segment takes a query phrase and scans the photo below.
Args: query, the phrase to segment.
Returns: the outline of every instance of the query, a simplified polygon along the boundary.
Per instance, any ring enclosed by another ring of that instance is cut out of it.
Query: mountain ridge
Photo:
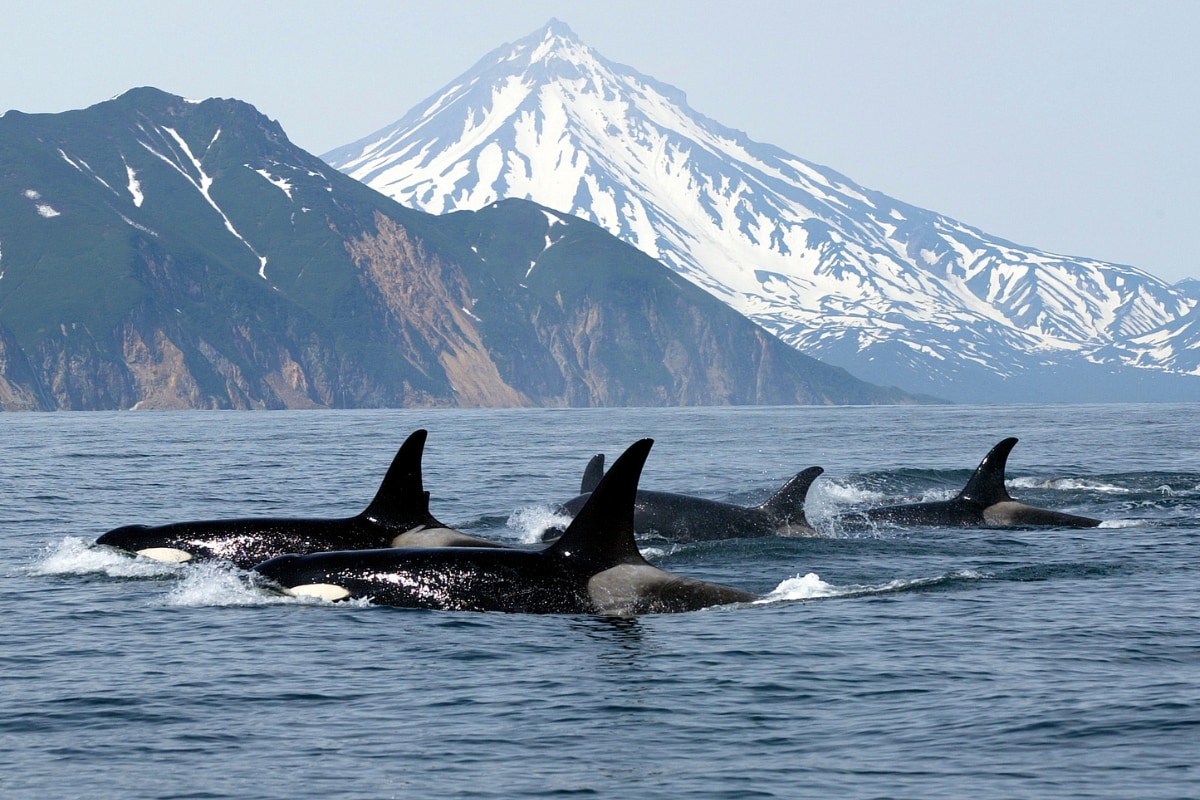
[[[660,264],[587,223],[518,199],[442,218],[404,207],[291,144],[281,126],[239,99],[191,101],[145,86],[90,108],[60,114],[7,113],[0,120],[0,405],[7,409],[423,407],[914,402],[916,397],[870,385],[792,350],[706,294],[702,297]],[[609,275],[640,282],[646,296],[629,297]]]
[[[511,45],[503,45],[392,124],[323,156],[328,162],[406,205],[435,213],[476,208],[506,197],[525,198],[594,222],[667,265],[794,346],[871,380],[967,401],[1019,400],[1054,391],[1053,365],[1087,376],[1078,385],[1077,399],[1131,399],[1153,382],[1161,399],[1200,392],[1200,370],[1186,368],[1195,343],[1191,328],[1177,324],[1197,306],[1196,298],[1134,268],[1029,249],[859,185],[845,176],[754,140],[689,108],[684,92],[605,59],[557,21]]]

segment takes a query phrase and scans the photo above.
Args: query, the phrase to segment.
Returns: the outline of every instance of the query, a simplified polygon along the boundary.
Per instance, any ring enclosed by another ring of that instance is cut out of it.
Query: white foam
[[[163,601],[165,605],[181,607],[239,606],[271,605],[289,602],[289,598],[265,591],[255,585],[256,581],[247,573],[226,562],[208,562],[194,565],[181,573],[181,581],[170,590]]]
[[[833,596],[837,595],[837,590],[825,582],[815,573],[809,573],[803,576],[798,576],[783,581],[770,593],[754,602],[761,603],[801,600]]]
[[[332,605],[331,600],[312,594],[289,595],[267,589],[263,579],[256,573],[242,570],[227,562],[216,561],[195,564],[179,572],[181,580],[167,594],[163,600],[164,605],[176,607],[242,607],[284,605]],[[359,598],[336,603],[341,607],[371,607],[370,598]]]
[[[555,527],[564,530],[569,526],[572,518],[568,515],[561,512],[555,508],[543,505],[536,505],[516,509],[510,516],[506,524],[509,529],[515,532],[519,541],[524,544],[538,544],[542,542],[542,532],[548,528]]]
[[[810,490],[805,501],[805,514],[811,525],[823,532],[837,528],[836,521],[838,516],[848,510],[878,505],[886,501],[888,497],[881,493],[833,479],[819,481]]]
[[[1116,529],[1136,527],[1140,527],[1147,524],[1140,520],[1125,519],[1127,520],[1105,520],[1100,523],[1099,528]]]
[[[1078,478],[1044,478],[1025,477],[1013,479],[1007,482],[1008,486],[1015,488],[1021,488],[1044,489],[1066,491],[1088,491],[1111,494],[1129,494],[1130,490],[1124,487],[1098,481],[1094,479]]]
[[[835,586],[827,583],[814,573],[810,573],[783,581],[773,591],[754,602],[759,603],[767,603],[837,597],[852,597],[891,593],[940,584],[948,580],[981,580],[988,576],[973,570],[964,570],[932,578],[899,579],[878,585],[857,585]]]
[[[181,566],[143,558],[134,558],[108,547],[94,545],[78,537],[66,537],[60,542],[46,547],[43,551],[41,557],[28,568],[29,575],[76,575],[101,574],[117,578],[149,578],[175,574],[180,571]]]
[[[858,506],[878,503],[888,499],[888,495],[851,484],[841,482],[837,479],[825,479],[816,484],[810,492],[808,497],[837,506],[850,505]]]

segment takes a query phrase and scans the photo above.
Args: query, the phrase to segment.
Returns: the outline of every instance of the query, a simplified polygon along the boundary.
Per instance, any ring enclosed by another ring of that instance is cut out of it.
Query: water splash
[[[1146,521],[1134,519],[1116,519],[1112,520],[1103,520],[1097,528],[1108,529],[1117,529],[1137,527],[1142,527],[1148,524]]]
[[[834,587],[820,579],[816,573],[809,573],[803,576],[797,576],[783,581],[774,590],[758,600],[756,604],[810,599],[835,596],[838,592]]]
[[[823,479],[810,490],[806,507],[810,504],[821,506],[828,505],[836,507],[869,505],[883,502],[889,497],[885,493],[839,479]]]
[[[755,602],[759,604],[788,601],[843,597],[853,597],[897,593],[934,587],[962,581],[986,580],[990,576],[973,570],[963,570],[930,578],[900,579],[877,585],[855,585],[837,586],[829,584],[813,573],[784,580],[774,590]]]
[[[553,507],[542,505],[536,505],[517,508],[508,519],[506,524],[507,528],[513,532],[522,544],[542,544],[542,533],[548,528],[558,528],[564,530],[570,524],[572,517]]]
[[[61,542],[48,545],[27,569],[27,574],[41,576],[102,574],[114,578],[157,578],[176,575],[181,571],[181,565],[170,564],[122,553],[108,547],[98,546],[79,537],[65,537]]]
[[[867,534],[878,536],[880,531],[892,526],[872,526],[864,528],[857,524],[848,528],[840,523],[839,517],[844,514],[879,506],[909,503],[945,501],[951,499],[959,492],[960,488],[932,487],[902,495],[890,494],[848,481],[831,480],[820,483],[809,494],[805,504],[805,512],[809,522],[825,536],[838,537],[854,534],[855,538]]]
[[[1052,478],[1022,477],[1009,480],[1007,484],[1010,488],[1077,492],[1079,491],[1118,495],[1123,494],[1129,494],[1131,490],[1125,487],[1095,479],[1083,478]]]
[[[252,572],[248,573],[224,562],[208,562],[194,565],[183,573],[178,584],[168,592],[163,601],[164,605],[178,607],[208,607],[273,605],[293,600],[260,587]]]
[[[167,593],[162,602],[164,606],[193,608],[214,607],[233,607],[291,605],[336,605],[332,602],[309,596],[291,596],[281,594],[268,588],[264,580],[255,572],[243,570],[226,562],[206,562],[192,565],[180,573],[181,580]],[[356,599],[336,602],[338,607],[370,607],[370,599]]]

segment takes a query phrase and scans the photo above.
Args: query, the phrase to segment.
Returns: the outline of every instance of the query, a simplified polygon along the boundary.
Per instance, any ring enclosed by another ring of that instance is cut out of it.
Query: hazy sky
[[[88,106],[145,84],[191,98],[237,97],[280,122],[294,143],[318,155],[392,123],[498,46],[525,37],[557,16],[600,54],[684,90],[694,110],[901,200],[942,213],[1019,244],[1137,266],[1164,279],[1200,278],[1200,256],[1194,247],[1200,213],[1200,3],[1194,0],[817,0],[597,0],[396,1],[366,0],[75,2],[0,0],[0,111],[55,112]]]

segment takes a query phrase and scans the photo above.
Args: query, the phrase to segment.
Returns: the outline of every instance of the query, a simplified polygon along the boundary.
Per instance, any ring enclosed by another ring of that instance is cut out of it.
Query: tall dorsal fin
[[[422,467],[423,450],[427,436],[426,429],[418,429],[411,434],[400,447],[389,468],[373,500],[363,512],[362,516],[382,524],[410,529],[417,526],[436,527],[445,527],[429,513],[429,493],[423,490]]]
[[[605,457],[603,453],[598,453],[591,458],[586,467],[581,481],[580,494],[588,494],[595,490],[604,474],[604,467]]]
[[[646,438],[634,443],[614,462],[561,537],[545,551],[588,565],[597,573],[622,563],[645,563],[634,537],[634,507],[639,479],[646,459],[653,443],[652,439]]]
[[[810,527],[805,515],[805,503],[807,494],[816,478],[824,472],[823,467],[815,466],[806,469],[794,476],[778,490],[765,502],[760,507],[773,522]]]
[[[1018,441],[1017,437],[1009,437],[1000,442],[985,456],[964,488],[958,495],[958,499],[969,501],[986,507],[996,503],[1012,500],[1005,487],[1006,464],[1009,454]]]

